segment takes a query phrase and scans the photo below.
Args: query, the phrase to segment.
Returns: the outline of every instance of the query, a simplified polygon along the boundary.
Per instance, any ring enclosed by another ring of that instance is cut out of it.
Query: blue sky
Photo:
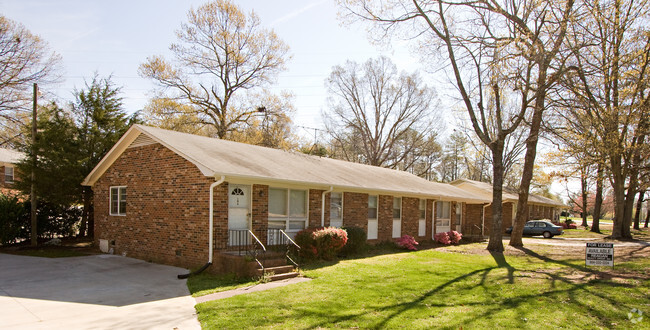
[[[173,1],[169,0],[113,0],[109,1],[81,0],[0,0],[0,13],[24,25],[33,33],[43,38],[63,59],[63,80],[58,86],[44,86],[61,101],[71,100],[74,88],[83,88],[85,79],[90,79],[96,71],[101,76],[112,75],[114,84],[122,87],[125,108],[130,112],[140,110],[145,105],[154,86],[151,81],[138,76],[137,67],[151,55],[169,55],[168,48],[175,39],[175,32],[186,19],[187,10],[202,5],[206,0]],[[264,26],[271,28],[289,45],[292,58],[272,89],[276,92],[287,90],[293,92],[296,112],[292,119],[297,127],[296,132],[307,138],[313,138],[314,131],[299,126],[323,128],[321,113],[326,107],[326,96],[325,80],[333,67],[351,59],[360,63],[382,54],[391,57],[400,70],[412,71],[419,70],[426,81],[437,89],[444,108],[450,109],[457,96],[452,88],[444,89],[444,72],[433,75],[425,72],[418,57],[411,54],[404,44],[380,47],[370,43],[366,31],[367,25],[344,26],[337,18],[338,9],[334,0],[234,0],[245,12],[255,11]],[[457,122],[455,111],[439,109],[447,114],[444,125],[451,129]],[[555,185],[554,190],[561,190]]]
[[[175,32],[185,20],[187,11],[203,4],[205,0],[172,1],[166,0],[98,1],[60,0],[0,0],[0,13],[11,19],[21,23],[48,42],[51,48],[63,57],[63,82],[56,86],[43,86],[62,100],[71,100],[74,88],[84,87],[84,79],[89,80],[96,71],[101,76],[113,75],[113,82],[122,87],[125,107],[131,112],[141,109],[145,104],[154,86],[151,81],[140,77],[137,72],[138,66],[150,55],[169,55],[168,48],[175,39]],[[263,25],[272,29],[289,45],[292,58],[272,89],[277,92],[281,90],[291,91],[295,96],[296,113],[292,119],[297,126],[322,128],[321,112],[326,106],[325,80],[334,65],[342,64],[347,60],[362,62],[382,54],[392,57],[400,70],[416,71],[418,61],[404,48],[371,45],[369,41],[364,26],[343,26],[337,18],[338,8],[333,0],[291,1],[240,0],[235,2],[247,12],[254,10],[261,19]],[[313,131],[298,128],[299,133],[313,137]]]

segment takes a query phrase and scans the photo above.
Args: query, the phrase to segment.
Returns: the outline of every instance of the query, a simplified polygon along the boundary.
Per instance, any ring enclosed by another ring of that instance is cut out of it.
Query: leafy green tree
[[[70,109],[64,109],[53,103],[41,108],[38,124],[39,129],[36,145],[38,158],[35,168],[28,157],[16,167],[23,173],[30,173],[34,169],[36,193],[40,202],[48,204],[50,210],[64,210],[83,205],[83,209],[79,232],[80,236],[93,236],[93,194],[91,188],[79,185],[83,180],[133,123],[137,122],[137,114],[129,117],[123,108],[120,96],[120,88],[114,86],[109,78],[100,78],[96,76],[84,89],[75,91],[75,101],[70,105]],[[29,192],[31,181],[30,177],[26,176],[16,186],[24,192]],[[24,148],[31,157],[32,145]]]

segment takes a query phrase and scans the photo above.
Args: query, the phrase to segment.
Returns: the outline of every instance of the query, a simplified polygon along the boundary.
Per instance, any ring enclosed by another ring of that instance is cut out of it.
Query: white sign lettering
[[[607,266],[614,267],[614,248],[613,243],[586,243],[586,253],[585,262],[586,266]]]

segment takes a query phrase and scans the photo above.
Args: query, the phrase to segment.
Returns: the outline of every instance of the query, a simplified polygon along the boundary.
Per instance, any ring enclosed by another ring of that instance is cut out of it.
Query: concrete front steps
[[[271,256],[267,255],[267,258],[263,262],[264,266],[264,271],[267,275],[270,281],[277,281],[285,279],[297,277],[299,274],[296,269],[293,265],[288,265],[285,258],[283,254],[272,254]],[[256,276],[261,277],[264,275],[262,269],[258,268],[254,271]]]

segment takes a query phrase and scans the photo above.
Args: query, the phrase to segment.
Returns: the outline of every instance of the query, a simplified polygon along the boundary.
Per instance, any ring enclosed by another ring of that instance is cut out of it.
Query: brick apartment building
[[[235,243],[233,231],[249,231],[265,245],[270,238],[269,231],[281,229],[291,236],[307,227],[330,226],[355,226],[365,229],[370,242],[393,240],[407,234],[419,240],[431,240],[436,232],[458,230],[469,236],[481,234],[483,206],[490,202],[490,198],[446,184],[430,182],[406,172],[267,148],[138,125],[133,125],[82,183],[93,188],[95,201],[95,238],[101,247],[110,248],[116,253],[155,262],[186,267],[201,266],[208,260],[212,261],[211,272],[226,272],[225,263],[220,263],[220,252]],[[213,228],[211,245],[209,228]]]
[[[546,197],[530,193],[526,207],[527,220],[531,220],[546,219],[555,221],[559,219],[560,211],[567,208],[563,203]],[[518,198],[518,193],[510,189],[503,187],[503,200],[502,204],[503,210],[503,230],[514,225],[514,220],[516,215]],[[450,184],[467,191],[485,198],[492,199],[492,185],[488,183],[465,179],[460,179],[450,183]],[[491,204],[487,204],[484,213],[486,223],[491,220],[492,212]],[[484,228],[484,235],[488,235],[492,226],[486,225]],[[475,204],[472,209],[479,207]]]

